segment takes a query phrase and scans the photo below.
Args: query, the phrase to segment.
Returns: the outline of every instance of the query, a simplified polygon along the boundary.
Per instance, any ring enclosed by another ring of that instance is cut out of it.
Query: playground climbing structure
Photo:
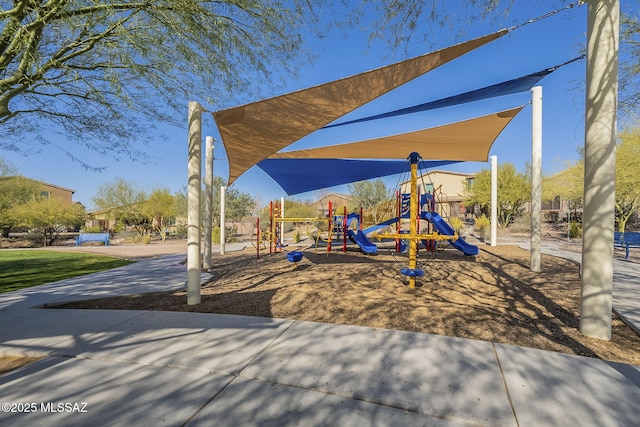
[[[428,229],[426,234],[419,231],[419,219],[421,218],[420,205],[420,195],[418,191],[418,179],[417,175],[418,163],[421,158],[420,153],[414,152],[409,155],[408,160],[410,164],[410,184],[409,207],[409,229],[408,233],[400,231],[398,226],[395,233],[375,231],[372,232],[372,236],[380,240],[385,239],[400,239],[409,241],[409,252],[408,267],[401,270],[401,273],[409,278],[409,288],[415,288],[416,282],[416,277],[424,276],[424,271],[417,266],[418,252],[418,246],[420,241],[429,241],[433,242],[444,241],[458,242],[461,239],[452,227],[446,228],[439,222],[434,221],[437,214],[428,212],[431,216],[422,216],[422,219],[427,219],[434,228],[433,232]],[[400,217],[402,210],[404,209],[400,208]],[[469,249],[468,252],[474,252]]]

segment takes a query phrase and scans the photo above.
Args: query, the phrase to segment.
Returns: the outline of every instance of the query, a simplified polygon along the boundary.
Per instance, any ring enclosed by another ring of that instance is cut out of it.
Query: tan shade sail
[[[263,159],[368,102],[433,69],[506,34],[509,30],[501,30],[495,33],[481,37],[434,52],[360,74],[299,91],[241,106],[213,113],[229,162],[229,184],[250,168]]]
[[[361,159],[406,159],[411,152],[417,152],[426,160],[474,161],[487,161],[490,149],[493,143],[502,131],[517,114],[522,110],[523,106],[516,108],[460,122],[398,135],[389,136],[357,142],[274,154],[268,158],[272,159],[281,158],[297,159],[307,158],[320,159],[324,158]]]

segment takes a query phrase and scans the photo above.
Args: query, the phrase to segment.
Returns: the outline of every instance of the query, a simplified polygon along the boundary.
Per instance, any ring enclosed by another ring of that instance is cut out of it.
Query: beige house
[[[445,218],[450,217],[465,217],[467,210],[464,204],[464,200],[467,189],[472,187],[475,178],[475,174],[464,173],[438,170],[433,170],[418,177],[418,190],[420,194],[430,194],[435,195],[435,211]],[[410,181],[406,181],[401,184],[401,193],[410,193]]]
[[[36,185],[40,188],[40,196],[43,198],[49,198],[54,197],[62,201],[65,206],[70,206],[74,203],[72,199],[75,192],[75,190],[70,189],[52,184],[37,180],[21,176],[11,176],[13,177],[2,178],[5,179],[17,179],[26,181],[32,183]]]
[[[111,210],[104,210],[98,211],[89,212],[85,221],[85,228],[98,228],[104,231],[112,230],[114,228],[116,221],[113,214]]]
[[[329,202],[331,202],[333,211],[338,208],[349,205],[352,199],[350,195],[337,193],[332,192],[325,195],[320,198],[313,203],[313,206],[318,209],[318,214],[323,217],[328,215]]]
[[[545,179],[543,183],[543,189],[541,210],[547,219],[552,221],[557,221],[558,219],[565,220],[569,215],[574,218],[581,218],[582,214],[582,195],[577,193],[574,200],[568,200],[564,197],[555,193],[556,189],[581,188],[583,184],[574,180],[583,178],[562,171]],[[524,207],[525,212],[531,212],[531,203],[527,202]]]
[[[70,206],[74,203],[72,199],[75,192],[75,190],[73,190],[39,181],[34,181],[41,185],[41,197],[54,197],[59,199],[63,201],[66,206]]]

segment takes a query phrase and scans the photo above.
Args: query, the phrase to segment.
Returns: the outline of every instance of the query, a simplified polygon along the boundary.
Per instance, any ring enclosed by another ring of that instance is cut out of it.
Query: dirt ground
[[[41,359],[41,357],[26,356],[12,355],[0,355],[0,375]]]
[[[399,270],[407,265],[407,257],[382,248],[376,255],[366,256],[353,247],[344,255],[339,248],[328,255],[325,248],[303,248],[304,258],[296,265],[288,261],[284,253],[263,254],[258,261],[254,248],[250,246],[243,251],[214,256],[213,280],[202,287],[202,304],[192,306],[186,305],[186,291],[168,292],[97,300],[68,304],[65,308],[183,311],[261,316],[412,331],[497,342],[640,365],[640,337],[614,315],[611,342],[584,337],[579,331],[580,278],[578,265],[570,261],[543,255],[540,274],[529,271],[529,252],[514,246],[489,246],[479,242],[480,254],[476,257],[464,257],[461,252],[450,248],[433,254],[420,251],[419,267],[425,269],[425,276],[419,279],[417,288],[411,289]],[[568,249],[579,250],[579,244],[567,242]]]
[[[426,272],[414,290],[408,287],[406,278],[400,274],[400,269],[407,266],[407,256],[382,248],[376,255],[368,256],[351,247],[346,254],[341,253],[341,245],[328,255],[325,248],[304,248],[304,257],[297,266],[289,262],[284,253],[262,255],[256,260],[255,248],[248,242],[246,250],[213,256],[213,280],[202,287],[202,303],[194,306],[186,305],[186,291],[167,292],[88,301],[69,304],[67,308],[183,311],[261,316],[412,331],[490,341],[640,365],[640,337],[614,314],[612,324],[612,341],[604,341],[585,337],[579,332],[580,290],[581,283],[578,265],[568,260],[542,255],[541,274],[529,271],[529,252],[514,245],[489,246],[469,236],[468,241],[481,247],[478,257],[464,257],[460,251],[449,248],[433,254],[423,250],[419,255],[419,266]],[[120,244],[112,246],[55,247],[49,249],[86,252],[137,259],[172,253],[186,253],[186,241],[153,242],[149,245]],[[556,241],[563,249],[581,251],[581,240],[568,240],[562,229],[545,228],[542,239]],[[499,231],[499,238],[527,239],[528,234]],[[630,262],[640,263],[640,251],[632,251]],[[0,372],[5,362],[9,366],[17,361],[0,357]],[[616,249],[615,257],[623,257],[625,253]]]

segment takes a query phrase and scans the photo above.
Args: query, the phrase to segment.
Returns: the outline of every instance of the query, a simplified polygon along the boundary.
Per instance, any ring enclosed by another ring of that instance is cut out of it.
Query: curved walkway
[[[640,265],[628,261],[621,258],[614,258],[614,273],[613,281],[614,285],[613,294],[613,310],[620,316],[622,320],[640,335]],[[557,243],[542,242],[541,252],[558,257],[569,259],[580,265],[582,260],[581,253],[559,249]],[[524,248],[528,250],[531,244],[527,242],[520,245]]]
[[[183,253],[146,259],[120,268],[0,295],[0,353],[49,355],[40,361],[0,376],[0,425],[23,426],[137,425],[201,426],[405,426],[636,426],[640,417],[640,367],[551,352],[494,343],[416,333],[278,319],[223,315],[167,312],[42,309],[43,305],[79,299],[184,288],[186,277]],[[616,263],[615,303],[638,313],[640,307],[638,265]],[[558,249],[544,247],[548,254]]]

